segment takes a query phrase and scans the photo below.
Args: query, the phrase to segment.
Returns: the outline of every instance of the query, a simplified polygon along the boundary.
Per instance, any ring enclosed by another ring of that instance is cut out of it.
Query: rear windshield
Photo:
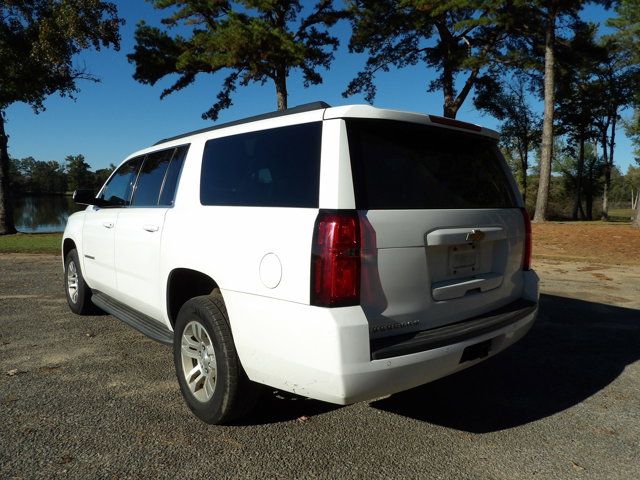
[[[357,209],[441,209],[492,208],[509,208],[517,206],[506,174],[502,167],[496,141],[488,138],[430,126],[395,121],[350,119],[346,121]]]

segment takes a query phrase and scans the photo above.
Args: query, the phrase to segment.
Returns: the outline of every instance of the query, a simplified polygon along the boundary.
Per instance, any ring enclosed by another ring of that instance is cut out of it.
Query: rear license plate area
[[[465,348],[459,363],[461,364],[467,362],[487,357],[489,354],[491,346],[491,339],[484,341],[477,344],[471,345]]]
[[[448,257],[449,275],[471,275],[475,273],[477,269],[478,257],[478,251],[476,245],[472,244],[462,244],[449,247]]]

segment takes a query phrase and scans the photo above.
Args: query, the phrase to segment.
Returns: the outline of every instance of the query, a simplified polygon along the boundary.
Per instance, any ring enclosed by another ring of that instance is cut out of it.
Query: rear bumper
[[[344,377],[344,401],[339,403],[351,403],[380,397],[412,388],[438,379],[476,364],[505,349],[523,337],[531,327],[537,315],[537,305],[527,315],[504,327],[461,341],[415,353],[371,361],[365,366],[356,367]],[[467,347],[490,340],[488,356],[470,361],[460,362]]]
[[[369,341],[369,324],[360,306],[329,309],[253,296],[231,291],[222,291],[229,314],[235,343],[242,364],[250,379],[280,389],[308,397],[339,404],[347,404],[381,397],[427,383],[473,365],[503,350],[523,337],[532,325],[537,315],[538,277],[532,271],[526,272],[523,299],[510,309],[470,320],[465,330],[464,322],[440,330],[437,343],[428,343],[436,337],[426,334],[412,335],[418,338],[418,343],[405,340],[391,345]],[[488,356],[461,362],[465,348],[483,342],[488,342]],[[375,358],[376,351],[385,353],[385,358]]]
[[[378,360],[421,352],[444,346],[463,342],[470,339],[474,340],[484,334],[497,331],[504,327],[514,324],[534,313],[537,307],[537,302],[526,300],[521,298],[505,306],[477,317],[453,324],[420,332],[383,338],[371,341],[371,360]]]

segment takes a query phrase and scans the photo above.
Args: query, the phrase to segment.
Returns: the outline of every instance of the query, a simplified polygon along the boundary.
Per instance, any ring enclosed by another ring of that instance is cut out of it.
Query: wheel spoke
[[[198,374],[198,375],[195,379],[196,381],[201,375],[202,377],[202,372],[200,364],[195,365],[190,371],[185,374],[186,379],[189,384],[190,384],[194,381],[194,375]]]
[[[196,348],[196,347],[183,340],[182,347],[182,354],[185,355],[190,358],[197,359],[199,358],[199,353]]]
[[[197,330],[197,334],[196,339],[197,337],[198,342],[204,342],[208,335],[207,334],[203,326],[199,323],[197,323],[196,325]]]
[[[211,375],[206,378],[205,379],[203,385],[204,392],[206,396],[207,399],[211,398],[213,395],[215,387],[215,383],[213,375]]]
[[[184,335],[183,334],[182,341],[182,346],[183,348],[188,347],[197,350],[200,346],[201,345],[190,336]]]
[[[201,371],[199,373],[189,385],[191,389],[191,391],[195,393],[201,389],[202,389],[202,384],[206,381],[206,377],[203,375]]]

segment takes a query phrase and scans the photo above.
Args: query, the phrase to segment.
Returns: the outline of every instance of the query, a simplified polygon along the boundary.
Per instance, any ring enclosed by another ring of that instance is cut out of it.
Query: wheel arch
[[[76,249],[77,251],[77,247],[76,244],[74,240],[70,238],[65,238],[63,241],[62,251],[63,255],[63,261],[65,260],[68,254],[72,249]]]
[[[218,284],[209,276],[199,271],[187,268],[175,268],[168,274],[166,289],[166,306],[168,318],[172,327],[174,328],[178,313],[183,304],[193,297],[210,294],[214,289],[219,288]]]

